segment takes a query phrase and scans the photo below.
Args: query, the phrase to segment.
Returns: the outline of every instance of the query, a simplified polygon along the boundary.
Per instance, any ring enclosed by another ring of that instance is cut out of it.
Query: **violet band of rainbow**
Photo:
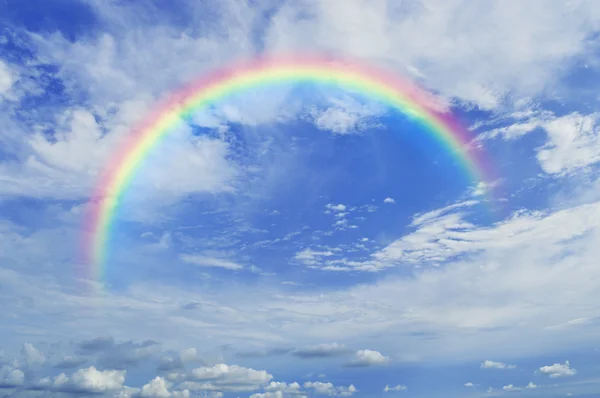
[[[494,180],[494,174],[485,153],[471,145],[473,135],[451,114],[435,108],[436,100],[434,96],[417,85],[395,74],[354,61],[326,56],[295,56],[262,57],[215,71],[187,85],[173,94],[150,113],[148,118],[134,128],[116,155],[110,158],[108,164],[96,186],[93,202],[84,223],[84,265],[89,271],[87,277],[97,280],[102,279],[102,275],[108,242],[112,229],[114,217],[122,197],[147,155],[184,117],[232,94],[279,83],[303,83],[332,84],[368,96],[400,111],[422,125],[429,134],[448,152],[453,156],[473,182],[489,182]]]

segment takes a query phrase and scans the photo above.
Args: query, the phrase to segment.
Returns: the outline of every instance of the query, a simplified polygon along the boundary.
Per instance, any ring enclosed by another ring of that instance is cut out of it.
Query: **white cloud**
[[[571,172],[600,161],[600,129],[597,124],[600,117],[600,113],[583,116],[577,113],[573,113],[553,120],[544,126],[549,139],[545,145],[538,150],[537,157],[544,171],[550,174],[563,174]]]
[[[363,105],[359,103],[351,98],[348,97],[340,100],[331,99],[332,105],[324,110],[312,109],[309,113],[310,117],[318,128],[322,130],[328,130],[336,134],[346,134],[357,133],[365,129],[373,127],[377,125],[369,120],[383,113],[378,107],[371,105]]]
[[[555,329],[559,329],[571,327],[575,327],[589,324],[589,323],[594,321],[594,318],[582,317],[578,318],[567,321],[556,325],[552,325],[545,327],[545,329],[550,330]]]
[[[91,110],[75,108],[57,116],[55,142],[51,141],[41,133],[23,134],[27,150],[22,153],[20,162],[0,162],[0,192],[5,195],[23,195],[43,198],[76,199],[88,197],[111,156],[122,143],[128,131],[126,125],[117,124],[110,134],[103,134],[102,129],[111,127],[99,124]],[[189,127],[174,130],[162,144],[162,150],[153,156],[136,176],[133,182],[135,194],[129,195],[129,200],[134,203],[139,200],[148,201],[148,190],[152,190],[156,202],[174,199],[186,194],[196,192],[218,192],[231,191],[231,182],[237,172],[234,165],[227,160],[229,146],[223,141],[206,137],[194,137]]]
[[[330,382],[322,382],[316,381],[314,382],[305,382],[303,386],[307,389],[312,389],[314,393],[318,395],[337,396],[345,397],[353,395],[354,393],[358,391],[354,385],[351,385],[347,387],[340,386],[336,386]]]
[[[534,115],[527,120],[512,124],[506,127],[495,129],[484,133],[480,138],[491,138],[499,135],[508,139],[514,139],[539,128],[544,130],[548,136],[545,144],[537,149],[537,158],[542,168],[546,173],[561,175],[568,174],[600,161],[600,130],[597,125],[600,118],[600,113],[585,115],[575,112],[562,116],[557,116],[547,111]]]
[[[329,250],[323,251],[315,251],[309,248],[303,250],[296,253],[294,258],[299,261],[305,264],[317,264],[322,257],[329,257],[334,255],[335,253]]]
[[[191,396],[190,392],[187,390],[182,390],[180,391],[172,391],[171,393],[171,397],[176,398],[190,398]],[[206,398],[222,398],[223,394],[219,392],[213,392],[209,394],[208,393]]]
[[[459,209],[464,211],[477,204],[478,202],[473,200],[456,203],[437,209],[424,213],[420,213],[414,216],[410,226],[415,227],[421,226],[436,220],[440,218],[441,216],[446,215],[452,211]]]
[[[161,377],[156,376],[153,380],[143,386],[142,387],[138,395],[143,398],[168,398],[172,396],[171,392],[169,391],[167,382]]]
[[[483,363],[482,361],[481,368],[484,369],[512,369],[516,368],[516,365],[508,365],[504,363],[487,360],[486,359]]]
[[[29,366],[36,365],[40,365],[46,363],[46,358],[44,354],[37,349],[31,344],[25,343],[22,347],[21,352],[24,357],[25,361]]]
[[[355,359],[347,365],[352,366],[365,366],[381,365],[389,363],[390,358],[383,356],[380,352],[372,350],[365,349],[363,350],[358,350],[355,355]]]
[[[414,231],[394,241],[372,255],[372,259],[360,262],[350,262],[338,261],[338,264],[347,266],[346,270],[358,270],[377,271],[402,264],[407,265],[421,266],[429,264],[437,265],[460,256],[487,253],[491,254],[513,247],[521,247],[525,250],[531,244],[548,244],[547,239],[550,239],[558,245],[556,249],[564,244],[563,240],[569,236],[577,236],[594,227],[581,217],[600,218],[599,207],[594,204],[548,214],[540,212],[517,212],[510,218],[491,227],[479,227],[466,220],[466,214],[462,212],[448,212],[452,209],[468,206],[473,202],[465,202],[418,216],[413,222]],[[566,228],[559,231],[553,230],[552,225],[560,220],[565,223]],[[585,208],[594,209],[584,217]]]
[[[498,185],[498,182],[486,182],[480,181],[482,182],[477,183],[473,190],[472,191],[471,195],[474,197],[478,197],[483,195],[490,191],[490,190]]]
[[[385,198],[383,202],[388,204],[392,204],[396,203],[395,200],[395,199],[388,197],[389,198]]]
[[[550,378],[554,378],[563,377],[573,376],[577,373],[576,369],[570,368],[570,362],[566,360],[565,364],[556,363],[552,365],[540,367],[540,371],[541,373],[549,375]]]
[[[298,394],[301,388],[300,384],[296,382],[291,383],[281,382],[277,382],[271,381],[268,385],[264,387],[264,390],[268,392],[278,392],[292,394]]]
[[[388,385],[387,384],[383,390],[384,392],[397,391],[407,391],[407,386],[400,384],[393,387],[391,387]]]
[[[347,207],[346,205],[342,204],[336,204],[338,205],[331,204],[327,204],[325,207],[329,210],[340,212],[342,212],[346,211]]]
[[[275,391],[274,392],[256,393],[252,394],[249,398],[284,398],[284,393],[281,391]]]
[[[156,378],[152,380],[148,383],[141,387],[140,394],[139,392],[140,397],[154,398],[154,397],[158,398],[169,397],[172,395],[168,390],[166,381],[162,378],[157,376]]]
[[[535,389],[538,387],[533,382],[529,382],[529,384],[523,388],[514,386],[513,384],[508,384],[510,385],[503,386],[503,390],[508,391],[521,391],[524,389]]]
[[[220,363],[210,367],[207,366],[193,369],[189,373],[174,375],[174,379],[184,379],[184,381],[177,386],[181,389],[187,389],[191,391],[214,391],[225,392],[230,391],[234,392],[251,391],[256,390],[270,382],[273,376],[264,370],[257,370],[234,365],[229,365]]]
[[[254,383],[252,382],[264,383],[269,382],[272,378],[272,376],[263,370],[258,371],[253,369],[241,367],[236,365],[217,364],[211,367],[202,367],[193,369],[191,372],[192,377],[196,380],[228,379],[231,381],[236,381]]]
[[[5,365],[5,366],[0,367],[0,388],[8,388],[22,386],[24,383],[25,377],[24,372],[19,369],[9,366]]]
[[[74,372],[70,377],[63,373],[52,378],[48,377],[40,380],[36,387],[62,392],[87,393],[103,393],[122,389],[125,379],[125,371],[113,370],[98,371],[94,366],[84,369],[80,369]]]
[[[279,8],[266,30],[266,48],[275,51],[287,51],[295,49],[334,51],[373,61],[401,71],[415,71],[418,78],[427,86],[440,91],[445,95],[457,97],[464,101],[469,101],[484,109],[495,109],[505,101],[509,92],[516,98],[534,96],[561,77],[562,66],[571,59],[587,51],[586,38],[594,30],[600,7],[593,2],[579,3],[578,7],[558,3],[549,8],[544,1],[529,1],[525,7],[501,0],[492,1],[485,9],[476,4],[457,1],[431,0],[408,4],[400,3],[392,5],[382,0],[372,1],[358,0],[351,2],[329,2],[302,1],[287,3]]]
[[[243,265],[234,262],[229,260],[209,256],[201,255],[183,254],[179,256],[181,260],[186,263],[206,267],[212,267],[223,268],[231,270],[240,270],[244,268]]]
[[[198,354],[197,349],[192,347],[193,348],[188,348],[180,351],[179,353],[179,357],[183,363],[193,362],[196,361],[200,360],[200,358]]]
[[[126,386],[124,386],[121,390],[116,393],[113,393],[113,398],[137,398],[140,390],[139,388],[134,388]]]
[[[473,387],[475,386],[472,382],[468,382],[463,385],[466,387]]]

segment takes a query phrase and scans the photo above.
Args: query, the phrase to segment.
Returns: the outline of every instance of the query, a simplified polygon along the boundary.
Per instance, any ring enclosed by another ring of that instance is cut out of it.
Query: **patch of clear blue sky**
[[[25,29],[35,33],[48,33],[59,32],[70,40],[75,40],[83,35],[94,32],[98,25],[99,21],[92,8],[84,2],[72,0],[54,0],[50,1],[40,0],[17,1],[11,0],[6,0],[0,3],[0,22],[9,28]]]
[[[238,260],[258,266],[266,272],[277,272],[280,278],[331,286],[356,282],[356,277],[349,278],[326,272],[307,272],[304,266],[289,264],[296,252],[307,247],[326,252],[328,247],[346,246],[344,252],[363,238],[368,238],[367,248],[372,249],[374,245],[384,246],[408,231],[406,227],[414,214],[450,204],[458,200],[473,183],[457,160],[423,127],[394,110],[388,109],[385,115],[368,122],[375,125],[358,134],[337,135],[317,129],[312,122],[295,122],[245,127],[238,125],[230,125],[238,161],[248,164],[256,162],[256,150],[267,139],[272,141],[258,164],[269,172],[258,176],[249,184],[240,184],[241,195],[219,194],[218,198],[195,194],[176,207],[179,213],[174,223],[155,226],[117,223],[110,263],[119,261],[118,246],[129,247],[122,240],[124,236],[138,237],[145,232],[152,232],[160,237],[164,231],[175,231],[172,242],[176,251],[198,252],[211,249],[235,251]],[[348,209],[347,222],[359,228],[334,231],[335,214],[323,214],[328,203],[345,205]],[[190,282],[190,265],[181,265],[180,273],[175,271],[178,266],[174,265],[166,272],[176,274]],[[185,248],[177,239],[182,235],[208,243]],[[209,239],[220,235],[232,238],[231,244],[213,246]],[[341,255],[353,260],[366,259],[370,251],[358,251]],[[298,233],[292,240],[263,245],[258,242],[280,239],[291,233]],[[240,222],[253,229],[245,232],[234,230]],[[386,197],[395,198],[396,204],[383,204]],[[486,214],[490,209],[481,205],[476,212]],[[122,278],[125,274],[118,272],[114,277]],[[366,206],[376,206],[369,212]],[[145,273],[140,267],[136,267],[139,273]],[[109,267],[124,269],[116,264]],[[332,94],[341,94],[336,88]],[[242,278],[252,276],[242,273]],[[322,234],[333,231],[332,235]]]

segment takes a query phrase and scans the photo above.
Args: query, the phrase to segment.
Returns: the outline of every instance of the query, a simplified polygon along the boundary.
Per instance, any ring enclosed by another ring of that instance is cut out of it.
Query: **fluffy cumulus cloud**
[[[383,355],[380,352],[372,350],[364,349],[362,350],[358,350],[355,354],[355,359],[347,364],[349,366],[362,367],[377,365],[382,365],[386,364],[390,362],[390,358]]]
[[[181,381],[178,387],[192,391],[230,391],[239,392],[256,390],[270,382],[274,377],[265,370],[257,370],[236,365],[217,364],[210,367],[203,367],[192,369],[189,373],[175,374],[170,376],[171,380]]]
[[[332,204],[330,203],[325,206],[325,207],[327,210],[335,212],[343,212],[347,210],[347,206],[343,204]]]
[[[301,388],[300,384],[296,382],[289,383],[283,382],[276,382],[272,381],[266,386],[264,387],[264,391],[273,393],[277,392],[293,394],[297,394],[300,392]]]
[[[127,370],[107,369],[99,369],[94,366],[78,369],[70,374],[65,373],[27,381],[22,370],[7,365],[0,367],[0,388],[24,388],[30,391],[42,391],[86,395],[104,394],[108,396],[136,398],[170,398],[209,397],[220,398],[227,392],[238,393],[263,391],[268,396],[287,396],[291,394],[295,396],[304,396],[300,384],[296,382],[290,383],[273,381],[273,376],[264,370],[257,370],[236,365],[219,364],[193,368],[186,370],[186,366],[200,361],[196,348],[188,348],[180,351],[176,357],[181,363],[176,369],[169,368],[167,372],[153,378],[146,383],[137,387],[126,385]],[[79,349],[87,348],[86,355],[90,360],[101,360],[105,351],[124,345],[111,339],[97,338],[79,343]],[[330,390],[341,395],[349,390],[340,387]],[[136,365],[128,362],[127,367],[133,369]],[[158,372],[165,371],[158,366]],[[148,362],[157,363],[157,359]],[[163,358],[158,363],[162,363]]]
[[[22,370],[14,368],[10,366],[5,365],[5,366],[0,367],[0,388],[11,388],[21,386],[24,384],[25,376],[24,372]]]
[[[140,388],[129,387],[125,386],[118,392],[113,394],[114,397],[125,398],[191,398],[191,393],[187,390],[170,390],[172,384],[165,380],[161,377],[157,376],[152,380],[145,384]],[[222,393],[216,392],[212,392],[204,395],[216,398],[222,398]]]
[[[168,386],[166,381],[161,377],[157,377],[148,383],[143,386],[142,387],[138,395],[143,398],[167,398],[172,396],[171,392],[168,390]]]
[[[540,373],[547,375],[551,378],[555,378],[573,376],[577,373],[576,369],[572,368],[569,361],[565,361],[565,364],[556,363],[552,365],[547,366],[543,366],[539,368]]]
[[[306,392],[301,389],[302,388],[300,384],[296,382],[291,383],[281,382],[270,382],[269,385],[265,386],[264,389],[265,392],[252,394],[251,397],[258,398],[279,398],[290,397],[303,398],[307,397]]]
[[[60,392],[83,393],[103,393],[120,390],[124,386],[125,378],[125,371],[113,370],[99,370],[92,366],[91,367],[75,371],[70,377],[63,372],[57,376],[44,378],[39,381],[34,388],[39,389],[46,389]]]
[[[329,382],[324,382],[316,381],[314,382],[305,382],[303,386],[307,389],[311,390],[315,395],[337,396],[344,397],[351,396],[358,391],[354,385],[349,385],[348,387],[340,386],[336,386]]]

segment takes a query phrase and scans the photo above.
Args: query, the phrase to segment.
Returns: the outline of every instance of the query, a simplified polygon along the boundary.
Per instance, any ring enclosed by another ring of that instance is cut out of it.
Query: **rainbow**
[[[452,154],[462,168],[475,183],[489,181],[490,169],[486,163],[482,152],[471,145],[473,137],[452,115],[440,107],[439,103],[433,95],[395,74],[350,60],[325,56],[281,56],[277,57],[261,57],[218,70],[187,85],[173,94],[158,106],[145,121],[133,129],[122,146],[110,160],[96,187],[95,200],[84,222],[84,267],[91,267],[92,275],[86,275],[97,280],[102,278],[102,272],[107,250],[107,242],[113,228],[115,215],[120,202],[146,157],[177,124],[194,112],[236,93],[279,83],[313,83],[334,85],[361,93],[392,107],[396,108],[422,125],[445,150]]]

